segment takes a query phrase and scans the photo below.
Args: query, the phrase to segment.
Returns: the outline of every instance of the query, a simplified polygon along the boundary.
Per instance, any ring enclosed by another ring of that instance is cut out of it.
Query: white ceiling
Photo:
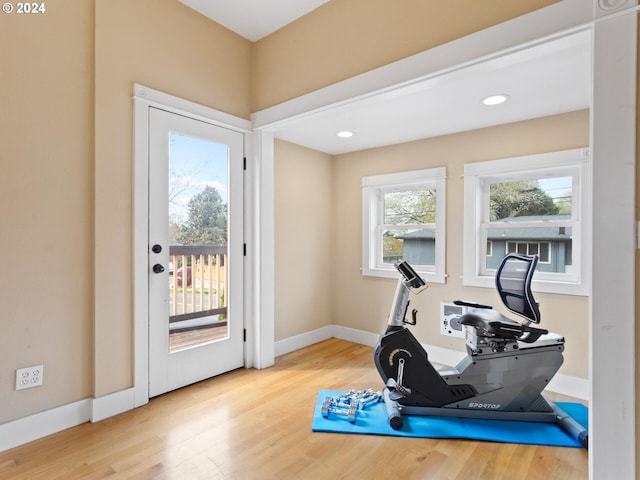
[[[334,155],[496,125],[589,108],[591,86],[590,31],[583,31],[578,33],[512,53],[384,93],[280,122],[269,129],[278,138]],[[179,0],[249,39],[257,39],[283,26],[326,2],[321,0]],[[485,107],[480,101],[486,96],[498,93],[508,94],[511,98],[507,103],[493,107]],[[336,137],[339,130],[351,130],[355,135],[347,139]]]
[[[344,105],[280,122],[270,130],[278,138],[331,154],[339,154],[508,123],[589,108],[591,94],[590,31],[584,31],[573,35],[480,63],[385,93],[348,103]],[[508,94],[511,100],[501,105],[489,107],[482,104],[482,98],[494,94]],[[339,130],[351,130],[355,135],[350,138],[340,138],[336,135]]]
[[[179,0],[179,1],[253,42],[262,38],[301,17],[330,0]]]

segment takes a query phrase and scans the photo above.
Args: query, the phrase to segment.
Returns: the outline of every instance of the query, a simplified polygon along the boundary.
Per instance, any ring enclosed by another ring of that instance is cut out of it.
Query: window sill
[[[580,296],[590,296],[590,290],[587,286],[579,283],[571,282],[540,280],[533,280],[532,285],[532,291],[535,293],[545,293]],[[465,276],[463,279],[463,286],[479,287],[495,289],[495,276]]]
[[[399,272],[394,268],[367,268],[361,268],[363,276],[368,276],[386,278],[397,280],[400,276]],[[428,283],[437,283],[442,284],[446,283],[446,274],[439,273],[423,270],[414,266],[415,271]]]

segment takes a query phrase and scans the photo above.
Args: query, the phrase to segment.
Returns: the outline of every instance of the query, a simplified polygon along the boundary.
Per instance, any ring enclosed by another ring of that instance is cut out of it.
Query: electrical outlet
[[[43,365],[39,365],[37,366],[29,367],[18,369],[16,371],[16,390],[19,390],[38,386],[43,385]]]
[[[460,317],[467,311],[467,307],[442,302],[441,305],[441,321],[440,325],[441,335],[459,338],[465,338],[465,331],[464,326],[459,323]]]

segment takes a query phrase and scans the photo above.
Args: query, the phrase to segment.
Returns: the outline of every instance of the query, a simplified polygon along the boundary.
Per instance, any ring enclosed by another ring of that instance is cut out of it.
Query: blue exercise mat
[[[324,390],[319,393],[315,408],[311,431],[320,432],[382,435],[421,438],[463,439],[523,444],[568,447],[583,447],[580,443],[556,424],[497,420],[469,419],[446,417],[403,415],[403,427],[399,430],[392,429],[389,424],[384,402],[370,404],[356,413],[355,423],[350,423],[346,416],[330,413],[327,418],[322,417],[321,408],[325,398],[340,395],[341,391]],[[556,404],[581,425],[587,429],[588,409],[584,405],[576,403],[558,402]]]

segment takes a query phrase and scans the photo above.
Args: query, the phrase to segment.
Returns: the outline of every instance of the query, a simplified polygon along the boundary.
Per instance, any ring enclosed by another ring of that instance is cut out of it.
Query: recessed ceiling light
[[[337,136],[343,138],[348,138],[353,136],[354,134],[353,132],[344,130],[346,131],[341,131],[337,133]]]
[[[492,95],[487,97],[482,100],[482,103],[487,106],[493,106],[501,104],[505,102],[510,99],[509,95],[503,94],[499,94],[495,95]]]

